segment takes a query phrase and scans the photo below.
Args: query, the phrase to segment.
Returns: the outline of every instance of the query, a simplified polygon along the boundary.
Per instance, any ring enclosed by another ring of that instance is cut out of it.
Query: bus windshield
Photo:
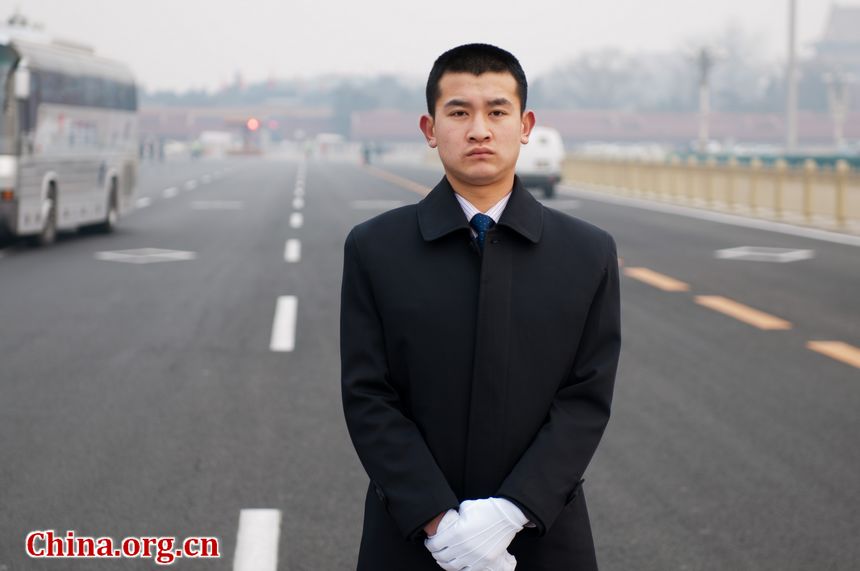
[[[16,152],[15,137],[15,127],[14,114],[15,110],[14,99],[15,95],[11,79],[13,69],[17,59],[17,54],[7,46],[0,46],[0,154],[12,154]]]

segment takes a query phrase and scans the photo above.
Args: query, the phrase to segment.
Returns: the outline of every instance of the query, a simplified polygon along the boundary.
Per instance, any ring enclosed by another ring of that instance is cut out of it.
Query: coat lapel
[[[445,175],[441,180],[418,204],[418,221],[421,233],[425,241],[432,241],[460,229],[469,229],[469,224],[454,194],[454,191]]]
[[[469,229],[469,224],[454,194],[454,190],[445,175],[439,182],[418,204],[418,221],[421,233],[425,241],[432,241],[460,229]],[[543,207],[522,184],[518,176],[515,176],[511,196],[503,212],[498,224],[510,228],[533,243],[537,243],[540,239],[543,223]]]

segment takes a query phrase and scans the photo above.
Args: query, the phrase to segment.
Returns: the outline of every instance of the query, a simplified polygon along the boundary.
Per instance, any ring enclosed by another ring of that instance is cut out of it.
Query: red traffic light
[[[251,131],[255,131],[260,127],[260,123],[257,119],[252,117],[247,120],[246,125],[247,129]]]

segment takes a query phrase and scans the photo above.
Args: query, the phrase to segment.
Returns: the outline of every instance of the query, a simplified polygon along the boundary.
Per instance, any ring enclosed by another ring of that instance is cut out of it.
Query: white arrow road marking
[[[152,248],[138,248],[133,249],[114,251],[101,251],[95,253],[95,258],[100,260],[122,262],[136,264],[144,264],[162,262],[195,260],[197,253],[190,251],[179,251],[166,249]]]
[[[814,258],[815,252],[810,249],[796,249],[765,247],[744,246],[740,247],[717,250],[715,253],[715,258],[767,262],[786,263]]]

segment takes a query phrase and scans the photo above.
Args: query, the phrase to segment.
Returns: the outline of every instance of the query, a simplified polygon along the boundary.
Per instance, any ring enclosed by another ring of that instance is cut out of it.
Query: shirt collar
[[[501,215],[510,197],[511,191],[501,199],[484,213],[492,218],[494,222],[498,223]],[[475,214],[480,213],[480,210],[464,197],[455,191],[454,194],[462,209],[466,217],[467,221],[470,221]]]

